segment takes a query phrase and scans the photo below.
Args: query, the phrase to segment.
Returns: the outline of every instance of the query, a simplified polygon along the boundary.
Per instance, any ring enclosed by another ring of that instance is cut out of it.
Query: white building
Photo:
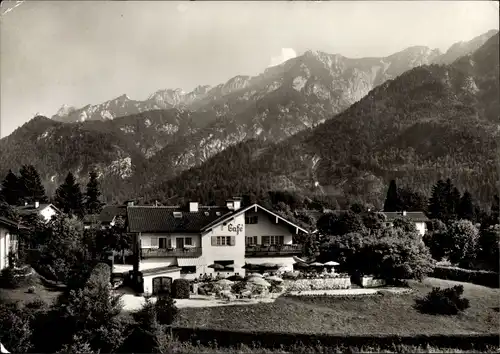
[[[302,251],[301,245],[293,244],[293,235],[307,231],[265,208],[257,204],[242,208],[239,199],[234,199],[227,202],[226,207],[211,207],[201,206],[195,202],[191,202],[188,210],[183,210],[178,207],[150,206],[127,206],[128,231],[136,236],[136,248],[140,255],[138,270],[143,273],[145,292],[153,293],[153,277],[167,276],[174,279],[181,277],[192,279],[202,274],[227,273],[245,275],[245,269],[241,268],[247,263],[259,264],[268,263],[279,264],[283,270],[293,270],[293,255],[300,255]],[[234,270],[215,270],[208,266],[218,264],[223,266],[234,265]]]
[[[53,216],[61,214],[60,210],[52,204],[41,204],[38,202],[31,204],[27,203],[23,206],[16,207],[16,210],[21,217],[23,216],[37,214],[44,220],[47,222],[51,220]]]
[[[395,219],[403,217],[407,218],[415,223],[416,228],[420,235],[425,235],[427,228],[427,222],[430,221],[424,213],[425,212],[409,212],[403,211],[401,212],[382,212],[386,218],[386,222],[387,226],[392,226]]]
[[[0,217],[0,271],[9,266],[9,252],[17,252],[17,232],[19,229],[18,223],[4,217]]]

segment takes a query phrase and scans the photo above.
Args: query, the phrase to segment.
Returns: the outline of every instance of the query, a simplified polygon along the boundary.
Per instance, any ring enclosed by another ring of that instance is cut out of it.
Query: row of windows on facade
[[[212,236],[212,246],[235,246],[235,236]],[[156,247],[163,249],[173,248],[172,243],[172,239],[165,237],[151,237],[151,246]],[[262,245],[280,245],[284,244],[284,235],[271,235],[269,236],[262,236]],[[175,242],[176,248],[183,248],[186,246],[193,246],[193,242],[192,237],[176,237]],[[246,245],[250,246],[258,244],[258,236],[247,236],[246,239]]]

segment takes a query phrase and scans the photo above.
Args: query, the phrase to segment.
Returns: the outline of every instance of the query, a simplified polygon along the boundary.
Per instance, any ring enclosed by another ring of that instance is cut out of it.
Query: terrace
[[[141,248],[141,258],[167,257],[197,257],[201,256],[202,252],[202,247],[186,247],[184,248],[159,248],[155,249],[147,248]]]
[[[284,244],[282,245],[246,245],[245,250],[245,257],[251,257],[274,256],[281,256],[301,254],[302,250],[302,245],[296,244]]]

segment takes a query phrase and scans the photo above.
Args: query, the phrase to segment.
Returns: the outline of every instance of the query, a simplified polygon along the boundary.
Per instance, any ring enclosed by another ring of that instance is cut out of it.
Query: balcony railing
[[[302,245],[296,244],[287,244],[285,245],[247,245],[245,249],[245,256],[248,257],[271,256],[292,255],[301,254],[302,250]]]
[[[189,248],[177,248],[165,249],[157,248],[159,249],[141,248],[141,258],[164,257],[197,257],[201,256],[202,252],[202,247],[191,247]]]

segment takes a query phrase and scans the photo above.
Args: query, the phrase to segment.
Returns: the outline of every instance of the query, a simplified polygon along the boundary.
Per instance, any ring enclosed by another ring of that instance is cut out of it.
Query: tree
[[[320,232],[325,235],[341,235],[346,234],[352,232],[365,232],[365,228],[361,216],[351,211],[336,213],[328,213],[321,216],[317,223],[317,227]]]
[[[471,194],[467,191],[466,190],[460,200],[457,210],[457,212],[459,219],[463,219],[473,221],[475,220],[475,212],[472,198]]]
[[[426,211],[428,206],[428,201],[426,196],[409,188],[401,188],[398,192],[400,203],[400,210],[411,211]]]
[[[131,249],[133,244],[133,238],[131,234],[127,232],[125,221],[122,217],[118,217],[116,221],[114,226],[110,228],[103,231],[104,235],[104,238],[108,240],[108,246],[112,249],[116,251],[121,253],[122,259],[122,263],[125,263],[125,251]]]
[[[60,208],[64,213],[71,215],[83,216],[84,212],[83,200],[83,196],[81,192],[79,184],[76,181],[72,173],[69,172],[63,184],[60,185],[56,191],[55,202],[56,206]]]
[[[452,223],[448,228],[447,237],[449,240],[449,248],[447,252],[448,259],[453,263],[457,263],[466,267],[476,258],[478,249],[479,231],[469,220],[460,220]]]
[[[491,214],[492,224],[500,224],[500,199],[498,195],[494,195],[493,200],[491,207]]]
[[[442,180],[438,180],[438,182],[433,186],[432,191],[431,197],[429,200],[429,212],[431,219],[435,219],[443,220],[446,213],[445,187],[446,188],[445,184]]]
[[[369,232],[376,232],[384,228],[384,225],[386,221],[386,217],[383,213],[375,212],[370,212],[363,214],[362,218],[365,226]]]
[[[410,219],[406,217],[402,216],[401,217],[397,217],[393,222],[393,227],[402,229],[403,231],[407,233],[412,232],[417,232],[416,226],[414,222]]]
[[[384,205],[384,211],[387,212],[394,212],[399,211],[400,202],[396,182],[395,180],[391,180],[390,183],[387,193],[386,199]]]
[[[451,247],[447,232],[448,232],[447,226],[441,220],[437,219],[432,219],[429,224],[429,228],[423,238],[424,243],[429,249],[433,258],[439,262],[444,256],[448,254],[448,251]]]
[[[5,202],[11,205],[18,205],[20,201],[19,179],[10,169],[2,183],[2,187],[1,192],[2,197]]]
[[[381,237],[366,244],[365,257],[369,259],[374,275],[393,283],[398,280],[407,279],[414,279],[421,280],[428,274],[432,272],[434,263],[428,248],[420,241],[420,235],[416,232],[407,232],[400,228],[389,228],[384,230]]]
[[[500,242],[500,225],[497,224],[486,229],[482,229],[480,233],[479,242],[480,250],[478,258],[490,269],[498,272],[499,268]]]
[[[87,214],[96,214],[100,213],[102,209],[102,205],[103,205],[99,199],[101,195],[101,193],[99,189],[99,185],[97,173],[94,171],[89,172],[89,181],[87,187],[85,198],[85,207]]]
[[[41,182],[41,179],[39,175],[37,170],[31,165],[23,165],[20,170],[19,184],[20,196],[23,202],[33,203],[37,201],[41,203],[47,203],[48,199],[46,195],[45,190]]]
[[[340,263],[339,270],[347,272],[351,274],[366,274],[370,272],[371,266],[369,262],[369,258],[364,257],[364,247],[369,240],[365,234],[355,232],[345,234],[332,236],[329,236],[327,241],[320,246],[320,259],[325,262],[330,261],[336,261]]]
[[[19,216],[13,207],[7,203],[0,198],[0,216],[5,217],[13,221],[19,221]]]

